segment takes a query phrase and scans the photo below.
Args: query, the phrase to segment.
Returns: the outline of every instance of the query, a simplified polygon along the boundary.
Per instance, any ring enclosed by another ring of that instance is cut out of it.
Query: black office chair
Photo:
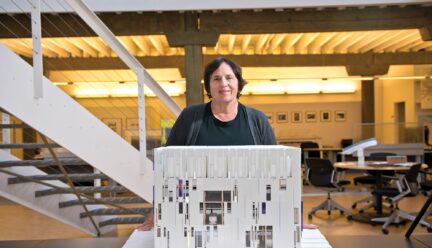
[[[304,151],[302,151],[306,148],[319,148],[319,147],[318,143],[310,141],[306,141],[308,142],[302,142],[300,143],[301,153],[301,162],[303,165],[304,161]],[[309,151],[308,153],[308,157],[313,158],[320,158],[320,152],[318,151]]]
[[[400,178],[398,176],[390,177],[398,183],[397,187],[386,187],[379,189],[375,189],[372,194],[380,194],[387,197],[386,201],[395,206],[392,213],[389,217],[372,219],[372,221],[377,222],[384,222],[384,225],[382,227],[382,231],[384,234],[388,234],[388,226],[393,223],[397,225],[402,222],[402,219],[410,220],[412,221],[417,217],[413,215],[399,209],[398,206],[399,201],[406,197],[416,196],[417,188],[418,187],[417,178],[421,167],[420,163],[412,165],[406,174],[402,174]],[[422,220],[419,222],[426,227],[431,228],[430,224]]]
[[[370,170],[365,172],[368,175],[356,177],[353,179],[354,185],[362,184],[363,185],[369,185],[372,189],[376,182],[376,171]],[[365,211],[365,210],[375,206],[375,197],[373,196],[368,196],[370,197],[363,198],[357,201],[356,201],[352,204],[352,208],[355,209],[359,203],[367,203],[367,205],[358,210],[361,213]],[[385,161],[387,160],[387,156],[393,156],[397,154],[391,153],[371,153],[368,158],[368,160],[373,161]],[[394,171],[384,171],[383,170],[382,175],[387,176],[395,176],[395,175]],[[382,180],[383,184],[387,184],[390,180],[389,178],[383,176]]]
[[[424,195],[428,196],[432,195],[432,180],[426,180],[420,183],[420,190]],[[432,208],[429,208],[425,213],[422,219],[423,220],[432,215]],[[428,171],[421,171],[422,173],[429,174],[424,177],[426,178],[432,175],[432,173]],[[428,232],[432,232],[432,228],[428,228]],[[430,167],[429,168],[430,170]]]
[[[335,180],[335,175],[336,171],[329,159],[313,158],[305,158],[305,164],[307,168],[307,177],[309,181],[313,186],[320,187],[324,187],[328,189],[327,195],[327,199],[323,202],[317,206],[313,208],[308,214],[308,218],[311,219],[313,214],[319,210],[327,210],[330,216],[332,210],[339,210],[341,214],[347,214],[349,221],[352,217],[352,214],[345,208],[333,200],[331,198],[331,192],[340,190],[342,188]]]

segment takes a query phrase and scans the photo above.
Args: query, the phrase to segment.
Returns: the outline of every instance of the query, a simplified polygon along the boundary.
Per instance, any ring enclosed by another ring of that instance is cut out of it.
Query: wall
[[[398,126],[390,123],[396,122],[397,113],[396,112],[396,103],[405,103],[405,118],[404,122],[409,123],[418,123],[420,115],[428,115],[432,113],[432,110],[422,110],[419,105],[420,105],[419,89],[420,85],[418,81],[410,79],[411,80],[375,80],[375,111],[376,135],[380,143],[390,144],[399,142],[398,135]],[[420,75],[422,76],[426,74],[429,69],[430,72],[430,66],[391,66],[390,68],[389,75],[395,76]],[[412,127],[414,125],[407,125]]]
[[[351,138],[353,134],[353,123],[360,123],[360,89],[356,93],[350,94],[331,94],[297,95],[273,95],[275,96],[264,95],[260,96],[252,95],[241,96],[240,100],[243,104],[254,107],[266,113],[272,113],[273,117],[273,121],[272,125],[278,140],[295,140],[302,139],[318,141],[322,145],[340,147],[340,139]],[[111,119],[115,119],[119,121],[121,128],[119,135],[123,136],[129,142],[132,135],[134,135],[128,124],[129,120],[137,118],[137,98],[83,98],[76,100],[91,112],[98,118],[102,120]],[[162,119],[175,119],[173,114],[155,97],[146,97],[146,126],[149,131],[150,136],[154,131],[156,136],[160,134],[160,124]],[[334,119],[335,111],[346,111],[346,119],[337,123]],[[305,122],[305,111],[316,113],[317,120],[314,122]],[[299,123],[292,123],[291,116],[294,111],[300,112],[303,120]],[[320,120],[321,111],[330,111],[330,121],[324,122]],[[277,113],[287,113],[287,122],[277,122]],[[184,96],[173,98],[181,107],[185,106]],[[320,130],[327,130],[324,133]]]
[[[264,112],[268,115],[272,115],[271,125],[274,129],[278,141],[287,142],[292,142],[312,140],[318,143],[322,146],[340,147],[340,143],[342,139],[348,139],[353,138],[358,141],[360,134],[354,130],[355,125],[361,122],[361,106],[360,102],[316,102],[314,103],[297,103],[275,104],[251,104],[250,106],[258,109]],[[293,122],[293,113],[299,112],[301,116],[301,122]],[[306,120],[306,113],[316,114],[316,120],[310,121]],[[345,112],[345,119],[336,119],[335,112]],[[282,121],[278,120],[278,115],[287,113],[288,121]],[[322,119],[321,114],[324,112],[329,112],[329,120],[327,121]]]

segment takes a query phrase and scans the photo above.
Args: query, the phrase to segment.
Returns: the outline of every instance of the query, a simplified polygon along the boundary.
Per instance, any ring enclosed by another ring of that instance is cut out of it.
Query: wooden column
[[[204,100],[203,95],[203,88],[201,83],[202,65],[203,58],[202,53],[202,47],[199,45],[185,45],[185,55],[186,89],[186,105],[189,106],[195,104],[203,103]]]
[[[362,96],[361,107],[361,122],[364,123],[375,123],[375,114],[374,107],[375,109],[374,98],[374,81],[372,80],[364,80],[361,85],[362,89],[361,96]],[[374,125],[364,125],[362,129],[362,138],[364,139],[368,138],[375,137],[375,129]]]

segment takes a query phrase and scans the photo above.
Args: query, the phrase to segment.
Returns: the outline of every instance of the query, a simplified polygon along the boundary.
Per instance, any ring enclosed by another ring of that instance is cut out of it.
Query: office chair
[[[309,141],[305,141],[307,142],[302,142],[300,143],[301,153],[301,162],[304,172],[304,174],[307,174],[307,168],[304,167],[304,153],[303,149],[308,148],[319,148],[319,145],[315,142]],[[320,152],[318,151],[309,151],[308,153],[308,157],[320,158]],[[303,182],[304,185],[309,185],[309,183],[307,178],[305,175]]]
[[[373,190],[373,186],[376,185],[376,171],[370,170],[365,172],[368,175],[362,176],[358,176],[353,179],[354,185],[362,184],[363,185],[369,185]],[[355,209],[359,203],[369,203],[358,211],[362,214],[365,210],[375,206],[375,197],[371,195],[371,196],[355,201],[352,205],[352,208]],[[391,153],[371,153],[368,159],[368,160],[375,161],[385,161],[387,160],[387,156],[393,156],[397,154]],[[384,176],[395,176],[395,175],[394,171],[383,171],[382,174]],[[383,176],[382,181],[383,184],[387,184],[391,180],[388,178]]]
[[[305,158],[305,164],[307,168],[307,177],[309,181],[313,186],[318,187],[323,187],[328,188],[327,199],[317,206],[313,208],[308,214],[308,218],[311,219],[314,213],[319,210],[327,210],[330,216],[332,210],[339,210],[341,214],[347,214],[347,218],[350,220],[353,218],[351,212],[333,200],[331,198],[331,192],[335,191],[340,190],[341,186],[335,181],[335,175],[336,171],[329,159],[313,158]]]
[[[432,180],[426,180],[420,183],[420,192],[421,192],[426,196],[431,196],[432,194]],[[422,219],[423,220],[431,215],[432,215],[432,208],[429,208],[425,213]],[[426,174],[432,175],[432,173],[428,172],[422,172]],[[432,228],[428,228],[428,232],[432,232]],[[427,176],[424,177],[427,178]]]
[[[303,149],[308,148],[319,148],[319,147],[318,143],[310,141],[305,141],[307,142],[301,142],[300,144],[301,152],[301,162],[304,163],[304,158],[303,153],[304,155]],[[320,158],[320,151],[309,151],[308,153],[308,157],[313,158]]]
[[[375,189],[372,194],[380,194],[387,197],[386,201],[395,206],[392,213],[389,217],[372,219],[372,221],[377,222],[384,222],[382,227],[382,231],[384,234],[388,234],[388,230],[387,228],[390,224],[394,223],[397,225],[402,222],[403,219],[414,221],[415,216],[408,213],[399,209],[398,206],[399,201],[406,197],[416,196],[416,194],[412,193],[417,191],[416,187],[418,187],[417,181],[417,177],[419,173],[421,166],[420,162],[410,167],[407,173],[400,178],[396,176],[391,179],[397,180],[398,188],[390,187],[386,187],[379,189]],[[426,227],[431,228],[432,226],[428,223],[422,220],[419,222]]]

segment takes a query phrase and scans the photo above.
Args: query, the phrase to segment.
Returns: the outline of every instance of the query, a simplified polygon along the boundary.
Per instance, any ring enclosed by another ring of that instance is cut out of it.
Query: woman
[[[190,106],[183,110],[174,125],[168,138],[167,146],[179,146],[202,145],[210,146],[235,145],[276,145],[276,140],[272,129],[266,117],[262,112],[243,105],[238,101],[242,90],[246,82],[243,78],[241,68],[231,60],[224,58],[217,58],[206,66],[204,73],[204,84],[207,94],[211,100],[209,103]],[[150,214],[143,225],[137,226],[138,230],[149,230],[154,226],[153,214]],[[315,225],[311,224],[305,224],[303,228],[310,229],[314,229],[319,228]]]
[[[272,129],[268,122],[267,117],[260,111],[242,105],[238,100],[241,94],[242,89],[246,83],[242,76],[241,68],[236,64],[230,60],[223,58],[217,58],[206,66],[204,74],[204,84],[207,94],[211,100],[210,103],[191,106],[184,109],[178,118],[172,129],[167,142],[167,146],[174,145],[274,145],[277,143]]]

